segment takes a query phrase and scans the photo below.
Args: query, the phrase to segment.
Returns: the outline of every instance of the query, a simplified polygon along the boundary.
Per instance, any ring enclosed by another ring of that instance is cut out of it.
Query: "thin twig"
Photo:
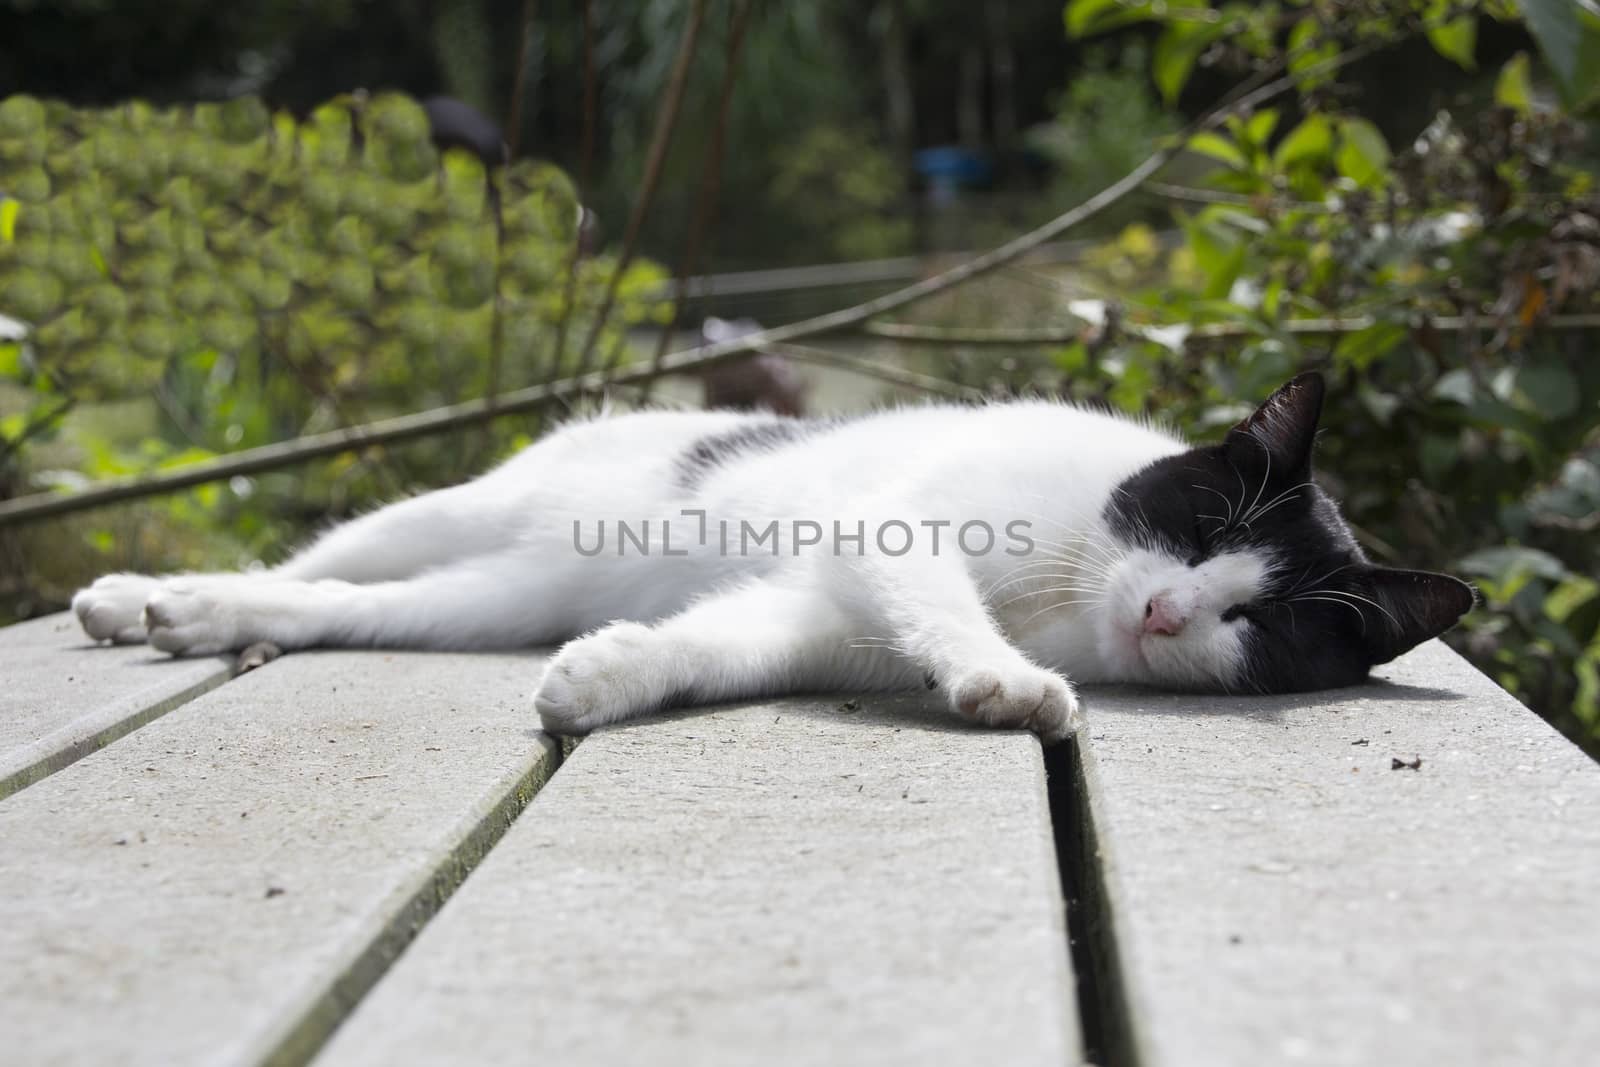
[[[67,414],[77,404],[73,397],[62,397],[51,409],[29,419],[14,438],[0,439],[0,460],[4,460],[34,436],[44,431],[52,424]]]
[[[860,327],[863,333],[896,341],[940,345],[980,345],[1017,346],[1067,344],[1083,340],[1097,328],[1090,325],[1036,328],[947,328],[904,323],[867,322]],[[1382,321],[1369,315],[1357,317],[1289,320],[1270,326],[1222,323],[1193,326],[1188,335],[1189,341],[1225,339],[1275,332],[1297,335],[1332,336],[1360,332]],[[1576,330],[1600,328],[1600,314],[1555,315],[1531,325],[1529,329]],[[1443,332],[1467,332],[1484,327],[1484,320],[1461,316],[1429,317],[1417,315],[1415,324]],[[1129,323],[1122,328],[1137,333],[1176,328],[1172,326]]]
[[[1232,205],[1253,207],[1262,202],[1260,198],[1242,194],[1193,187],[1170,183],[1152,181],[1146,184],[1145,191],[1165,198],[1198,203]],[[1268,202],[1285,209],[1322,213],[1330,213],[1333,209],[1328,204],[1318,201],[1274,199]]]
[[[657,117],[643,172],[618,257],[610,274],[599,309],[580,352],[578,375],[586,374],[591,367],[596,346],[609,318],[622,277],[631,264],[640,232],[652,206],[675,130],[704,16],[705,0],[693,0],[685,28]]]
[[[573,242],[569,257],[560,314],[549,371],[552,377],[560,373],[565,354],[567,334],[576,298],[578,273],[583,256],[583,224],[588,216],[583,197],[588,186],[593,154],[596,119],[596,85],[591,0],[581,0],[584,57],[583,126],[577,174],[573,185],[578,209]]]
[[[674,291],[682,292],[684,280],[695,273],[703,237],[714,221],[727,129],[740,54],[752,4],[747,0],[741,0],[731,11],[725,66],[719,96],[717,116],[703,170],[682,258],[674,275]],[[661,332],[650,364],[658,372],[671,344],[682,311],[684,300],[674,300],[671,318]],[[653,388],[653,380],[646,380],[641,389],[642,399],[648,401]]]
[[[777,343],[765,347],[763,351],[787,357],[796,361],[836,368],[892,384],[932,394],[964,400],[982,399],[986,395],[983,390],[946,379],[909,370],[837,351],[788,343]]]
[[[517,59],[517,65],[508,109],[507,126],[507,163],[516,158],[521,135],[522,109],[526,83],[530,46],[536,15],[536,0],[524,0],[521,23],[521,33]]]

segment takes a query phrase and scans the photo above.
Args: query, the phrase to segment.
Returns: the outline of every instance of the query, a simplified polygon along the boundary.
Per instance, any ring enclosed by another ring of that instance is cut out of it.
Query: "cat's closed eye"
[[[1243,618],[1249,619],[1249,605],[1243,604],[1235,604],[1223,611],[1220,616],[1222,622],[1231,622],[1236,619]]]

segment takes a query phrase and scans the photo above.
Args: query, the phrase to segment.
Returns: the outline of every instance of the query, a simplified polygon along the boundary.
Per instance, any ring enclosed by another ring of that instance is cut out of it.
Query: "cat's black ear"
[[[1305,472],[1308,468],[1325,392],[1324,380],[1318,372],[1306,372],[1292,379],[1277,390],[1253,413],[1230,430],[1226,440],[1227,447],[1246,462],[1260,457],[1263,448],[1270,457],[1272,468],[1287,475]]]
[[[1372,568],[1365,577],[1368,594],[1379,609],[1366,609],[1363,613],[1367,620],[1364,639],[1373,664],[1386,662],[1451,628],[1475,604],[1475,594],[1471,586],[1451,576],[1431,572],[1380,568]]]

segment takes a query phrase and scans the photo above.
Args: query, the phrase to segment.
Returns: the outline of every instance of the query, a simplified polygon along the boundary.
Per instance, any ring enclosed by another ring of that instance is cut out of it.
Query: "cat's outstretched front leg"
[[[830,569],[834,595],[863,617],[878,619],[894,637],[898,648],[917,662],[947,695],[953,710],[987,725],[1031,729],[1048,744],[1062,740],[1080,725],[1079,702],[1070,681],[1035,664],[1003,637],[986,609],[964,556],[952,550],[940,555],[924,544],[895,557],[879,551],[839,557]]]
[[[535,706],[546,729],[559,734],[582,734],[605,724],[653,712],[672,704],[690,705],[808,690],[908,688],[920,684],[921,674],[914,664],[882,647],[865,645],[853,639],[863,636],[858,625],[815,584],[756,580],[703,598],[678,614],[653,625],[619,621],[564,645],[548,665],[535,694]]]

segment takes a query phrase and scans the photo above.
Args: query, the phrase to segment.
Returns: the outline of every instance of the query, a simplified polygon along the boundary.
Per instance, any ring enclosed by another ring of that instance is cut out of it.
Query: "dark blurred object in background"
[[[712,366],[701,373],[704,392],[704,403],[707,408],[745,410],[765,410],[785,416],[801,416],[804,412],[806,387],[789,360],[775,353],[757,353],[746,357]],[[760,324],[751,319],[725,320],[710,316],[701,326],[702,343],[709,344],[740,338],[761,330]]]
[[[464,148],[479,157],[488,168],[509,163],[509,149],[499,125],[469,104],[451,97],[435,95],[422,101],[422,106],[428,117],[433,142],[441,151],[451,147]]]

